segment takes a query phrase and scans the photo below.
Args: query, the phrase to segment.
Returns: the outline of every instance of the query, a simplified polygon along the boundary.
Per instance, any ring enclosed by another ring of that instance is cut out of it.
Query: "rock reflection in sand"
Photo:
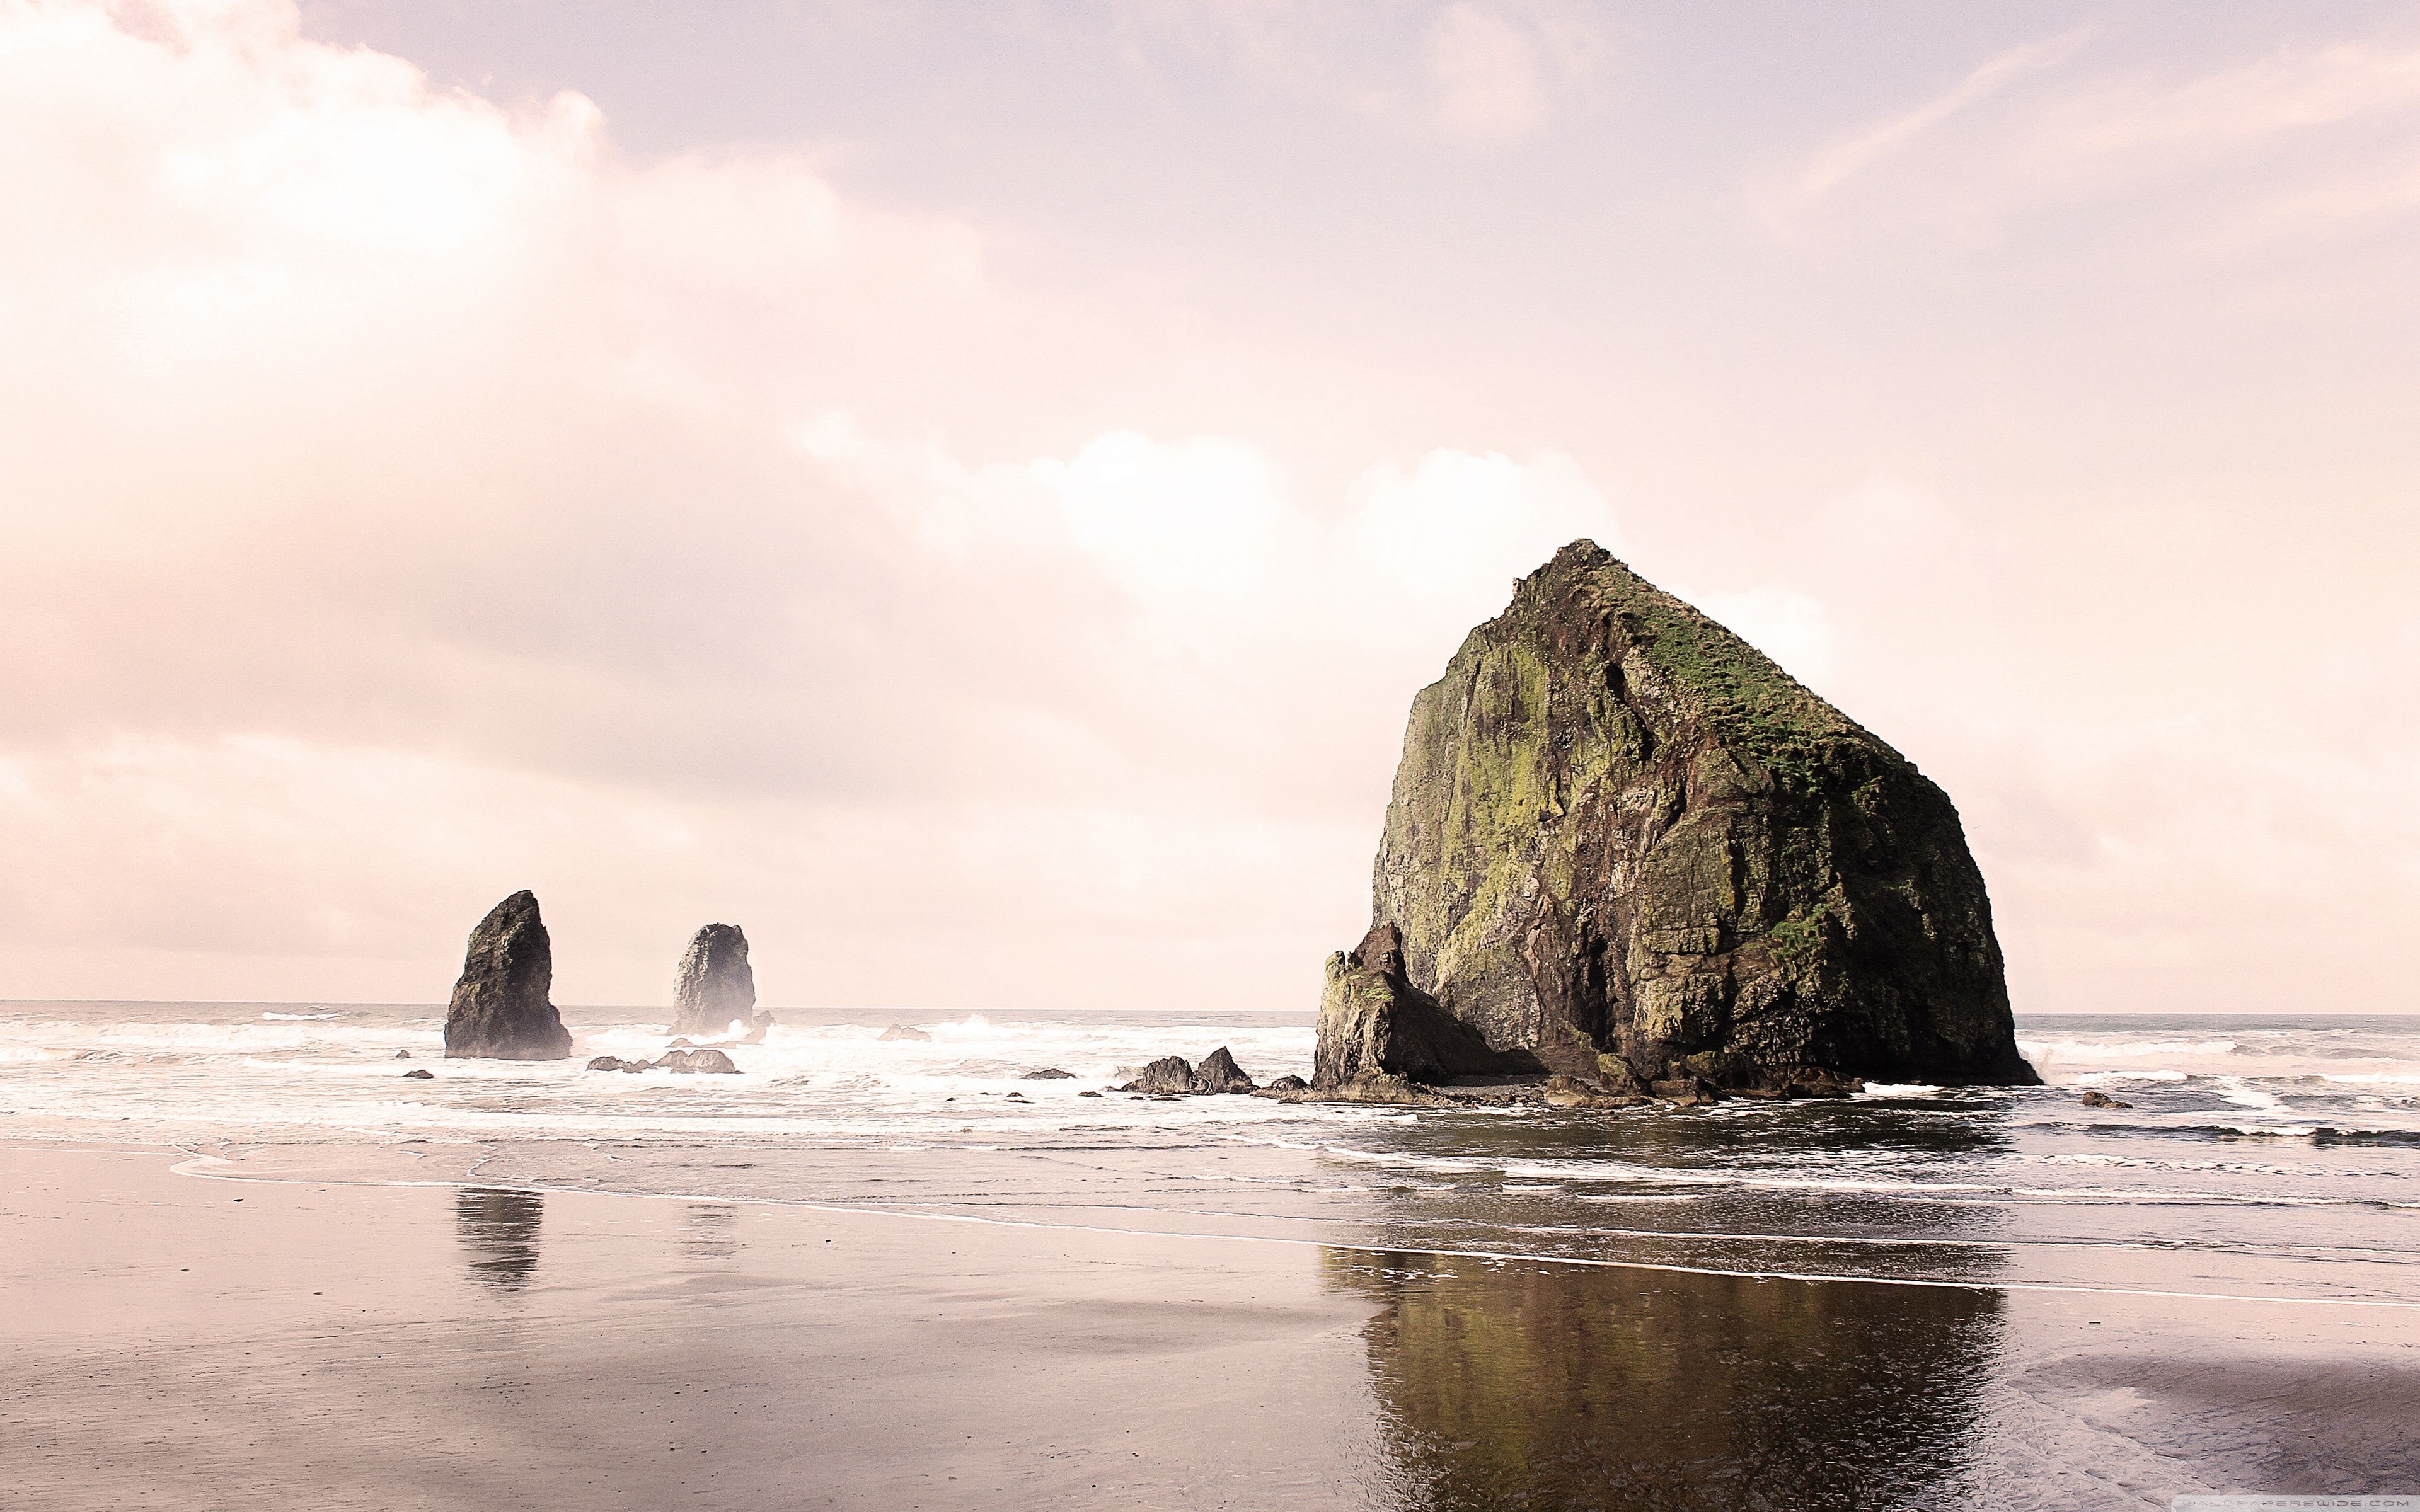
[[[1779,1281],[1402,1254],[1326,1252],[1328,1282],[1382,1305],[1366,1335],[1384,1448],[1382,1501],[1427,1512],[1486,1508],[1793,1509],[1928,1507],[1960,1504],[1988,1369],[2000,1345],[2002,1297],[1983,1290]]]
[[[681,1249],[688,1258],[699,1260],[725,1260],[737,1256],[738,1208],[736,1204],[704,1202],[688,1204],[682,1211]]]
[[[458,1238],[468,1253],[468,1273],[473,1281],[500,1290],[516,1291],[526,1286],[537,1263],[544,1202],[543,1193],[487,1188],[463,1188],[457,1193],[456,1207]]]

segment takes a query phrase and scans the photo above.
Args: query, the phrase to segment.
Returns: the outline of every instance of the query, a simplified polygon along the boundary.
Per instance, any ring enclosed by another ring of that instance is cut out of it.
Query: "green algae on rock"
[[[1505,612],[1471,632],[1441,678],[1416,697],[1373,872],[1373,922],[1401,931],[1400,978],[1411,995],[1474,1029],[1491,1050],[1529,1056],[1545,1070],[1620,1091],[1698,1079],[1729,1090],[1835,1090],[1854,1078],[1958,1084],[2032,1084],[2039,1080],[2019,1055],[1987,895],[1951,801],[1911,763],[1722,626],[1583,540],[1523,580]],[[1378,993],[1378,973],[1331,962],[1329,995]],[[1320,1064],[1343,1071],[1346,1049],[1328,1045],[1324,1008]],[[1414,1069],[1355,1067],[1418,1079]]]

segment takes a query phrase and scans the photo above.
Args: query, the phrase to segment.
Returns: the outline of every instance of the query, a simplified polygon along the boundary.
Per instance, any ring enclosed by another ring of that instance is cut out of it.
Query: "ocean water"
[[[569,1010],[577,1057],[539,1064],[442,1059],[442,1011],[432,1006],[0,1003],[0,1138],[172,1145],[202,1167],[298,1178],[618,1192],[948,1213],[1011,1222],[1309,1240],[1354,1252],[1575,1261],[1625,1271],[1840,1278],[2067,1294],[2252,1298],[2407,1309],[2420,1298],[2420,1018],[2026,1016],[2020,1043],[2050,1085],[2023,1090],[1880,1087],[1849,1101],[1594,1112],[1388,1109],[1222,1097],[1152,1102],[1102,1091],[1156,1055],[1201,1057],[1223,1043],[1257,1079],[1309,1072],[1314,1039],[1307,1015],[1004,1012],[926,1016],[930,1042],[881,1041],[892,1011],[785,1011],[762,1045],[736,1047],[740,1076],[590,1073],[588,1056],[649,1057],[667,1042],[659,1011]],[[2079,1102],[2092,1088],[2133,1105],[2097,1110]],[[1070,1079],[1022,1080],[1047,1067]]]

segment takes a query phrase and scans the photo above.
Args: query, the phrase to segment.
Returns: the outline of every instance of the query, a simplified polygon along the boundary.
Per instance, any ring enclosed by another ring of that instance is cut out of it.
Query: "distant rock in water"
[[[1316,1086],[1393,1075],[1417,1081],[1482,1073],[1464,1026],[1489,1048],[1619,1095],[1666,1082],[1693,1101],[1714,1090],[1831,1089],[1859,1079],[1942,1084],[2038,1084],[2019,1053],[1985,887],[1949,798],[1909,762],[1729,631],[1583,540],[1520,582],[1505,613],[1471,632],[1440,679],[1415,698],[1373,873],[1373,932],[1358,950],[1331,959],[1321,1013]]]
[[[1131,1082],[1112,1089],[1122,1092],[1151,1095],[1187,1095],[1204,1090],[1193,1066],[1181,1057],[1170,1056],[1148,1063]]]
[[[1075,1079],[1074,1073],[1056,1068],[1047,1068],[1024,1073],[1019,1079],[1028,1081]]]
[[[532,1060],[566,1058],[572,1039],[549,998],[551,975],[551,947],[535,895],[524,889],[499,903],[471,933],[462,975],[454,988],[445,1030],[446,1057]]]
[[[894,1024],[887,1028],[878,1038],[878,1042],[902,1041],[930,1042],[931,1035],[919,1028],[904,1025]]]
[[[671,1032],[676,1035],[718,1035],[739,1025],[753,1041],[773,1023],[771,1015],[755,1012],[756,992],[746,935],[738,926],[714,922],[701,928],[691,939],[679,963],[675,995],[675,1011]]]
[[[702,1048],[670,1051],[653,1062],[653,1068],[675,1072],[738,1073],[738,1069],[729,1057],[719,1049]]]
[[[401,1074],[408,1079],[434,1079],[434,1073],[424,1068],[415,1068]]]
[[[1243,1072],[1227,1047],[1222,1046],[1207,1056],[1198,1067],[1178,1055],[1162,1057],[1146,1064],[1132,1081],[1111,1090],[1153,1096],[1183,1096],[1211,1094],[1249,1094],[1259,1090],[1248,1074]]]
[[[1257,1089],[1255,1085],[1237,1064],[1227,1047],[1222,1046],[1206,1057],[1194,1072],[1199,1091],[1206,1093],[1249,1093]]]
[[[2098,1090],[2088,1090],[2080,1095],[2079,1102],[2084,1106],[2099,1108],[2126,1109],[2133,1107],[2133,1103],[2117,1099]]]
[[[636,1073],[659,1069],[675,1072],[737,1073],[739,1069],[722,1051],[709,1047],[690,1049],[674,1048],[654,1061],[626,1060],[610,1055],[593,1057],[585,1066],[588,1071]]]
[[[1309,1084],[1301,1077],[1290,1074],[1276,1077],[1264,1088],[1261,1089],[1262,1094],[1288,1094],[1303,1092],[1309,1089]]]
[[[407,1060],[412,1058],[411,1052],[408,1050],[398,1050],[396,1055],[395,1058]]]

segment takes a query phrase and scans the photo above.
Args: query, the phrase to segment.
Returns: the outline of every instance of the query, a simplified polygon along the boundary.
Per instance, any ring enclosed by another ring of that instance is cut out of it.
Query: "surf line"
[[[1241,1234],[1132,1228],[984,1215],[874,1208],[777,1197],[737,1197],[715,1194],[618,1192],[583,1187],[452,1180],[371,1180],[336,1178],[299,1181],[200,1169],[204,1165],[231,1165],[225,1158],[191,1151],[191,1158],[172,1165],[170,1173],[197,1179],[270,1185],[334,1185],[363,1187],[427,1187],[579,1196],[635,1197],[776,1208],[842,1215],[968,1224],[998,1227],[1169,1241],[1218,1241],[1377,1256],[1473,1259],[1492,1262],[1633,1271],[1749,1280],[1846,1284],[1985,1292],[2025,1292],[2269,1304],[2420,1311],[2420,1303],[2376,1299],[2268,1296],[2018,1281],[1968,1281],[1779,1271],[1741,1270],[1656,1262]]]

